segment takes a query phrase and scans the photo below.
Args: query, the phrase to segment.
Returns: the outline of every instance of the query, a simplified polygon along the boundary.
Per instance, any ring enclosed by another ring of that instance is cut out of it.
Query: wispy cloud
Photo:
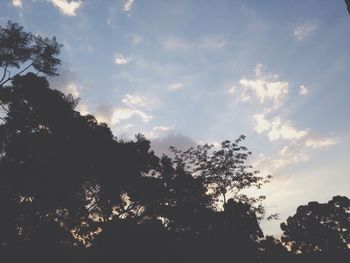
[[[220,37],[214,36],[208,36],[204,38],[203,38],[199,44],[199,46],[206,48],[213,49],[219,49],[225,47],[226,45],[227,44],[225,39]]]
[[[48,0],[56,7],[57,7],[62,14],[70,16],[76,16],[76,10],[81,6],[82,2],[83,1],[77,0],[70,1],[66,0]]]
[[[131,37],[131,41],[133,45],[137,45],[141,43],[142,43],[143,40],[141,35],[137,34],[132,34]]]
[[[12,0],[12,5],[16,7],[21,8],[23,7],[22,2],[22,0]]]
[[[227,93],[231,95],[234,95],[236,91],[237,87],[235,85],[233,86],[227,90]]]
[[[163,41],[163,45],[164,49],[169,50],[186,50],[192,47],[193,45],[193,44],[189,42],[184,39],[180,38],[176,38],[172,37]]]
[[[326,149],[333,145],[337,144],[337,140],[331,137],[327,138],[323,138],[317,139],[314,134],[310,134],[304,138],[299,140],[295,140],[291,141],[288,145],[283,146],[277,153],[268,155],[262,154],[254,161],[254,166],[269,173],[276,173],[277,170],[282,168],[288,165],[296,164],[305,162],[310,160],[313,151],[317,149]]]
[[[134,4],[134,0],[126,0],[124,3],[123,7],[123,11],[128,12],[130,12]]]
[[[174,83],[168,86],[168,88],[169,91],[176,91],[180,90],[184,88],[183,84],[179,83]]]
[[[300,86],[299,87],[299,95],[305,95],[309,92],[307,87],[303,85],[302,85]]]
[[[311,139],[306,140],[305,145],[308,147],[312,147],[310,148],[315,149],[327,147],[337,144],[337,140],[333,138],[328,138],[318,139],[309,138]]]
[[[122,100],[122,102],[128,106],[129,107],[146,107],[150,106],[150,102],[146,99],[146,97],[141,96],[137,95],[133,95],[127,94],[127,96],[126,94]]]
[[[317,26],[314,24],[308,23],[307,23],[300,25],[296,26],[296,27],[293,32],[294,37],[299,41],[303,40],[305,38],[311,34],[311,33],[317,29]]]
[[[123,65],[128,63],[129,62],[127,58],[122,54],[116,54],[114,60],[115,63],[119,65]]]

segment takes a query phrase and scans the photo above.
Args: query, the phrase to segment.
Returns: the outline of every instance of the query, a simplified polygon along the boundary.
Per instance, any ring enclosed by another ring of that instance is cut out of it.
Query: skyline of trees
[[[45,39],[26,32],[19,25],[9,22],[7,27],[0,27],[0,66],[4,73],[0,85],[0,102],[4,112],[1,116],[0,131],[0,206],[2,214],[0,218],[0,258],[10,262],[103,262],[115,257],[121,261],[134,262],[142,260],[157,262],[219,262],[229,259],[233,261],[243,259],[247,262],[266,262],[274,258],[295,260],[294,255],[341,255],[344,259],[349,258],[350,228],[350,200],[346,197],[336,196],[325,205],[314,202],[299,207],[296,214],[290,217],[281,226],[283,233],[281,240],[263,234],[259,223],[265,218],[276,218],[276,215],[267,215],[262,202],[266,196],[249,196],[243,191],[249,189],[259,189],[271,180],[271,175],[263,176],[246,162],[251,153],[242,143],[246,136],[242,136],[233,141],[223,141],[219,150],[208,144],[182,151],[172,147],[173,156],[156,156],[150,147],[150,141],[141,134],[136,135],[134,140],[124,141],[114,137],[107,124],[100,123],[91,115],[82,115],[76,110],[79,100],[50,87],[45,75],[55,75],[61,46],[55,39]],[[17,68],[17,72],[12,77],[9,68]]]

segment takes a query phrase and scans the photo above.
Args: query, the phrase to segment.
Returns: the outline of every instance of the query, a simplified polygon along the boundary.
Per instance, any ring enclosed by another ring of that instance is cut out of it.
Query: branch
[[[8,113],[9,113],[9,110],[5,108],[5,107],[1,101],[0,104],[0,105],[3,109],[5,111]]]
[[[4,69],[3,77],[1,78],[0,83],[1,85],[1,83],[4,79],[6,75],[8,65],[7,63]]]
[[[8,78],[7,80],[2,83],[0,83],[1,87],[2,86],[8,82],[9,81],[13,79],[17,76],[18,76],[28,69],[34,64],[35,61],[35,59],[32,63],[16,74],[12,77]]]

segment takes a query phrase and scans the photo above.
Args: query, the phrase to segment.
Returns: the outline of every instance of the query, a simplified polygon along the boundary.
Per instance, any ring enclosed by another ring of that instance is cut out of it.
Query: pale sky
[[[116,137],[129,138],[140,131],[153,141],[153,146],[158,154],[163,153],[170,144],[184,148],[197,143],[207,142],[216,144],[225,139],[234,139],[244,133],[247,137],[245,144],[254,153],[250,161],[265,174],[269,173],[275,177],[264,190],[267,196],[266,204],[269,213],[280,213],[280,220],[262,224],[265,234],[280,234],[279,224],[295,211],[298,206],[313,200],[324,202],[337,194],[350,196],[350,117],[350,18],[344,0],[307,0],[303,1],[287,0],[244,1],[224,0],[126,0],[0,0],[0,22],[3,27],[8,20],[21,24],[26,30],[45,36],[56,36],[58,41],[64,45],[61,56],[60,77],[49,79],[53,87],[82,98],[78,108],[83,114],[93,113],[99,121],[108,122]]]

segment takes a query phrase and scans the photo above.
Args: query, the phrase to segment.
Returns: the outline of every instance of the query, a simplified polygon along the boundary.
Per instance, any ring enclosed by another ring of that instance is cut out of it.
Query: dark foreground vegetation
[[[150,149],[150,141],[138,134],[133,141],[123,141],[116,138],[106,124],[100,123],[91,115],[83,116],[75,109],[79,101],[70,95],[66,96],[59,91],[50,88],[44,75],[55,75],[60,61],[58,57],[61,47],[54,38],[48,39],[25,32],[18,24],[9,23],[4,27],[0,27],[0,66],[3,71],[0,82],[0,262],[58,262],[219,262],[350,262],[349,252],[350,236],[350,200],[346,197],[336,196],[326,204],[312,202],[298,208],[296,213],[280,226],[284,233],[281,239],[263,235],[260,224],[264,218],[273,220],[277,215],[266,215],[262,202],[265,196],[250,197],[244,194],[246,189],[263,187],[271,178],[260,174],[247,164],[247,159],[251,153],[242,144],[244,135],[233,141],[222,141],[221,149],[215,150],[210,144],[183,151],[172,148],[173,156],[156,157]]]

